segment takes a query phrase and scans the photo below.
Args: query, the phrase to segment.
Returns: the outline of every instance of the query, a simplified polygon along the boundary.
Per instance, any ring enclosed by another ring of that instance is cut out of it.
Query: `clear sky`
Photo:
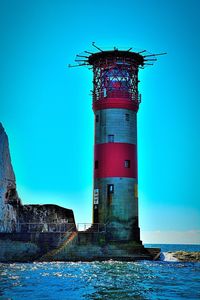
[[[142,101],[138,115],[139,190],[140,225],[144,242],[175,242],[200,243],[200,113],[199,90],[200,84],[199,75],[200,63],[199,59],[200,47],[199,37],[200,21],[200,1],[196,0],[152,0],[96,1],[86,0],[82,1],[62,0],[0,0],[0,118],[9,136],[12,160],[17,180],[18,192],[24,203],[54,203],[74,210],[76,222],[91,222],[92,202],[93,136],[93,113],[91,107],[92,72],[85,67],[68,69],[67,65],[74,62],[75,55],[91,48],[91,44],[94,40],[100,47],[133,47],[133,50],[145,49],[153,53],[167,52],[167,56],[161,56],[154,66],[140,71],[140,91],[142,95]]]

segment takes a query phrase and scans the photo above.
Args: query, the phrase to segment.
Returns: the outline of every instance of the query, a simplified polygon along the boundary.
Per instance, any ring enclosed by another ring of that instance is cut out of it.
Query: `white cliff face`
[[[29,226],[25,226],[30,223],[38,224],[38,231],[42,231],[40,228],[42,224],[51,231],[51,227],[54,232],[55,228],[50,226],[48,228],[47,224],[58,223],[60,224],[65,223],[75,223],[74,218],[73,211],[54,205],[22,205],[17,193],[16,188],[16,182],[14,173],[11,162],[9,147],[8,138],[1,123],[0,124],[0,232],[8,233],[13,232],[19,232],[22,230],[24,232],[29,230]]]
[[[16,200],[18,197],[16,191],[15,175],[14,174],[11,162],[9,147],[7,134],[5,132],[3,127],[1,123],[0,124],[0,232],[12,232],[16,225],[16,218],[17,220],[15,208],[9,202],[13,195]]]

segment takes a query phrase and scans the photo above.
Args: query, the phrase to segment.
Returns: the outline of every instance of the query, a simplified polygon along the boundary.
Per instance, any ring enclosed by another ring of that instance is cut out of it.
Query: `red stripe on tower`
[[[103,109],[116,108],[122,108],[132,110],[137,112],[139,107],[139,102],[133,101],[131,99],[125,98],[105,98],[107,99],[102,99],[99,101],[94,101],[93,104],[93,110],[95,111]]]
[[[94,177],[97,178],[116,177],[120,177],[137,178],[137,149],[135,144],[121,143],[106,143],[102,144],[96,144],[95,147],[95,154],[94,152],[95,160]]]

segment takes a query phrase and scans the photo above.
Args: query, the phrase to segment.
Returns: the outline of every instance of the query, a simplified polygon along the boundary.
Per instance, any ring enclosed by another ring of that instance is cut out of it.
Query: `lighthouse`
[[[94,152],[93,205],[93,224],[106,224],[107,240],[119,242],[135,242],[140,244],[140,230],[138,222],[138,162],[137,139],[137,115],[141,101],[141,96],[138,90],[138,74],[139,68],[143,68],[147,65],[151,65],[156,59],[156,55],[162,54],[148,54],[145,50],[138,52],[130,51],[133,49],[121,50],[115,48],[111,50],[105,51],[98,47],[93,42],[93,46],[98,50],[96,53],[85,51],[85,55],[78,55],[76,61],[80,66],[85,65],[93,68],[93,97],[92,106],[94,114]]]
[[[93,203],[93,223],[101,223],[105,224],[111,240],[124,241],[133,241],[140,242],[140,230],[138,224],[138,191],[137,142],[137,114],[139,107],[141,97],[138,91],[138,67],[144,65],[144,58],[139,54],[127,51],[112,50],[93,54],[89,58],[89,62],[93,67],[94,76],[93,103],[93,108],[95,119],[94,163],[94,180]]]

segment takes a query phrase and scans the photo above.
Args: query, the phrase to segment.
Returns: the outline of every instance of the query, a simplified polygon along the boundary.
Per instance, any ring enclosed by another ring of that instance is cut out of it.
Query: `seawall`
[[[131,242],[107,242],[106,237],[104,233],[68,232],[70,233],[23,233],[25,234],[17,233],[0,233],[0,262],[10,262],[44,261],[93,261],[97,260],[101,261],[106,260],[132,261],[141,260],[151,260],[158,259],[160,254],[160,248],[145,249],[142,245]]]

